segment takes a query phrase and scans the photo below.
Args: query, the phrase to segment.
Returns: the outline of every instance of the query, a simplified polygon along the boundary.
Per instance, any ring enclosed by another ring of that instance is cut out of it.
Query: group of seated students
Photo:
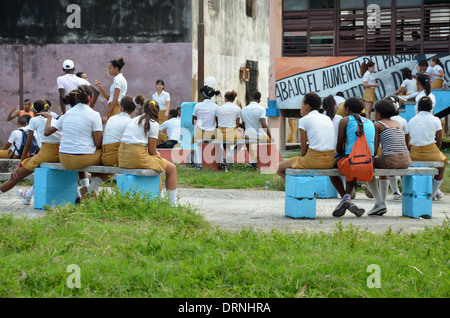
[[[374,103],[375,117],[375,122],[361,115],[364,109],[364,99],[353,97],[346,100],[343,106],[343,117],[337,115],[337,106],[332,95],[323,100],[316,93],[309,93],[304,96],[301,109],[302,118],[298,121],[301,143],[301,155],[279,163],[278,173],[284,180],[287,168],[300,169],[331,169],[337,167],[337,162],[350,154],[357,139],[356,133],[358,129],[358,125],[355,116],[359,116],[363,124],[365,137],[372,153],[374,168],[393,169],[407,169],[413,161],[434,161],[448,163],[448,159],[440,150],[442,143],[442,125],[440,120],[433,115],[433,100],[428,96],[431,90],[428,82],[424,81],[426,92],[418,101],[416,110],[417,114],[408,123],[399,116],[399,98],[394,95]],[[390,182],[394,193],[399,192],[396,177],[375,177],[365,184],[369,189],[376,201],[374,207],[367,213],[371,216],[381,216],[387,213],[386,200]],[[343,216],[347,210],[359,217],[365,213],[364,209],[357,206],[351,199],[351,194],[354,188],[354,181],[348,181],[341,177],[330,177],[331,182],[338,192],[342,199],[331,215],[338,217]],[[444,177],[444,167],[438,168],[439,172],[433,179],[432,184],[432,200],[441,199],[444,195],[439,189]],[[325,109],[326,114],[322,113]]]
[[[133,169],[150,169],[159,172],[165,171],[167,196],[171,205],[176,205],[177,185],[177,171],[175,165],[162,158],[156,148],[158,142],[159,128],[159,107],[156,101],[146,100],[135,118],[130,118],[136,110],[136,103],[134,98],[127,96],[123,98],[120,104],[120,114],[110,117],[104,130],[100,114],[91,108],[90,104],[93,98],[93,89],[88,86],[81,86],[76,90],[71,92],[67,97],[73,107],[57,120],[48,111],[48,105],[46,101],[38,100],[33,103],[34,118],[29,122],[33,127],[28,136],[27,145],[35,132],[43,145],[37,155],[20,161],[18,168],[13,171],[9,180],[0,186],[0,195],[10,190],[18,183],[31,174],[44,162],[53,163],[59,162],[68,170],[82,170],[89,166],[102,165]],[[79,188],[81,199],[90,196],[95,197],[100,186],[111,178],[110,174],[92,173],[90,184]],[[34,191],[33,187],[27,191],[17,191],[24,204],[30,204]],[[23,153],[28,153],[26,146]]]

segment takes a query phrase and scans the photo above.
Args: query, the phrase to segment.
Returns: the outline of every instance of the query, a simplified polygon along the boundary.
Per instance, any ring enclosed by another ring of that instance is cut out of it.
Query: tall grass
[[[33,220],[23,219],[6,216],[0,217],[0,297],[158,297],[162,298],[183,297],[193,298],[228,297],[262,298],[325,297],[447,297],[450,289],[448,256],[450,231],[447,220],[442,225],[414,234],[402,234],[389,231],[381,235],[362,231],[354,226],[344,227],[338,222],[333,232],[313,234],[305,232],[289,234],[276,231],[266,233],[247,228],[234,232],[214,228],[190,207],[170,207],[167,201],[134,195],[102,192],[98,201],[88,201],[80,205],[50,209],[45,217]],[[71,273],[66,270],[71,263],[80,266],[81,288],[69,288],[66,283]],[[367,269],[373,263],[380,267],[381,288],[368,288],[367,281],[370,274]]]

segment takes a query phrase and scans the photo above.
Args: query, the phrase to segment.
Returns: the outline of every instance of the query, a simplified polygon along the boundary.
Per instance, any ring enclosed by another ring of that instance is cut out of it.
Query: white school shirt
[[[57,78],[57,83],[58,89],[65,89],[65,94],[67,95],[72,91],[78,89],[79,86],[84,85],[91,86],[91,84],[86,80],[77,76],[74,74],[66,74],[63,76],[61,76]]]
[[[427,96],[426,93],[425,89],[420,92],[419,91],[417,95],[415,98],[416,103],[415,107],[416,115],[419,111],[418,110],[418,104],[421,98]],[[432,107],[431,113],[433,113],[435,105],[436,105],[436,99],[435,97],[431,92],[428,96],[432,101]]]
[[[368,84],[373,85],[377,84],[376,83],[376,80],[372,73],[370,71],[366,71],[366,72],[363,77],[363,82],[368,82]]]
[[[398,122],[401,126],[406,136],[408,133],[409,135],[408,124],[407,120],[403,118],[399,115],[395,115],[397,116],[392,116],[390,119]]]
[[[124,112],[120,112],[122,113],[115,115],[108,119],[107,123],[105,126],[103,137],[103,141],[102,144],[105,145],[117,143],[121,142],[122,136],[127,126],[131,120],[130,115]]]
[[[181,142],[181,119],[177,117],[176,118],[172,118],[164,122],[164,123],[160,125],[159,130],[163,131],[167,129],[167,133],[169,140],[175,140],[179,142]]]
[[[205,131],[213,131],[217,128],[216,123],[216,110],[220,107],[210,99],[206,99],[202,102],[198,103],[195,107],[192,115],[197,117],[196,127],[198,127]]]
[[[218,108],[216,112],[216,116],[218,117],[218,127],[230,128],[235,127],[236,127],[236,122],[237,118],[240,118],[241,108],[236,105],[230,102],[228,102]]]
[[[97,149],[94,142],[93,136],[93,132],[99,131],[103,131],[102,119],[99,113],[95,111],[89,106],[80,102],[72,108],[51,126],[55,127],[58,131],[62,132],[62,136],[60,144],[59,152],[65,154],[73,154],[77,155],[90,154],[94,154]]]
[[[442,80],[446,77],[442,76],[438,76],[432,75],[434,73],[439,74],[439,71],[443,71],[443,68],[439,65],[435,65],[434,69],[433,67],[432,69],[429,74],[430,74],[430,81],[431,83],[435,81],[437,79],[442,79]]]
[[[119,88],[120,90],[118,101],[120,104],[120,102],[125,95],[126,97],[127,89],[127,82],[122,73],[120,73],[114,77],[114,81],[110,89],[110,97],[108,101],[108,104],[112,102],[114,97],[114,92],[116,88]]]
[[[436,143],[435,138],[437,131],[442,130],[442,124],[439,118],[426,111],[421,111],[408,122],[408,127],[410,134],[410,144],[414,146],[427,146]]]
[[[248,106],[241,110],[241,119],[243,123],[244,121],[245,127],[245,135],[252,139],[259,139],[263,138],[266,134],[261,124],[260,119],[266,118],[266,109],[257,103],[252,101]]]
[[[335,133],[335,144],[337,144],[337,140],[339,127],[339,124],[342,118],[343,117],[339,115],[335,115],[332,121],[334,127]]]
[[[309,148],[318,151],[330,151],[336,149],[336,136],[335,129],[333,123],[329,117],[325,115],[321,114],[316,110],[313,110],[305,116],[298,121],[298,127],[306,132],[309,143]]]
[[[141,124],[139,124],[139,119],[144,116],[139,116],[132,119],[126,127],[122,137],[122,142],[126,144],[135,144],[144,146],[148,146],[148,138],[158,139],[159,131],[159,123],[152,120],[150,122],[150,130],[145,135],[144,128],[145,124],[143,120]]]
[[[33,131],[33,134],[36,138],[38,142],[39,147],[42,147],[42,143],[53,144],[58,144],[61,142],[62,134],[58,131],[49,136],[45,136],[44,131],[45,133],[45,127],[47,119],[42,116],[38,115],[30,120],[28,127],[28,131]],[[51,123],[52,125],[56,123],[57,120],[54,118],[52,118]]]
[[[20,127],[20,128],[15,130],[11,133],[9,138],[8,141],[11,145],[10,148],[16,156],[19,156],[19,152],[18,151],[20,148],[22,144],[22,131],[20,130],[27,130],[28,125],[27,127]]]
[[[167,91],[166,93],[163,89],[162,94],[158,96],[158,92],[156,92],[152,95],[152,99],[158,103],[161,112],[167,110],[167,102],[170,102],[171,100],[170,95]]]
[[[401,87],[405,87],[407,91],[406,90],[406,95],[409,95],[415,93],[413,92],[417,92],[417,81],[414,79],[406,79],[402,82]]]

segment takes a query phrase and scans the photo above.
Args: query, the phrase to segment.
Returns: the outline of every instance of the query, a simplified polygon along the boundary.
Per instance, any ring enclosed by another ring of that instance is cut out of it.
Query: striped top
[[[382,156],[400,153],[407,153],[408,151],[405,140],[405,135],[403,129],[400,127],[388,127],[384,122],[378,121],[381,125],[387,128],[379,134],[380,141],[382,149]]]

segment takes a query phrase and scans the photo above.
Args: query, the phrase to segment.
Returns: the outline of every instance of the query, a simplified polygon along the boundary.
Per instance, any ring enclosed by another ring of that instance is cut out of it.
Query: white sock
[[[34,195],[34,185],[33,187],[29,189],[29,190],[25,192],[25,196],[29,199],[33,197],[32,196]]]
[[[226,162],[229,163],[233,163],[234,161],[234,152],[232,150],[230,145],[227,145],[226,152],[226,159],[227,157]]]
[[[197,162],[195,163],[199,164],[202,164],[202,144],[197,144],[196,149],[196,154]]]
[[[224,162],[224,150],[223,146],[219,146],[218,148],[219,154],[219,162],[222,163]]]
[[[389,178],[389,182],[391,189],[393,193],[397,193],[400,194],[400,191],[398,187],[398,181],[400,178],[401,177],[392,176],[390,177]]]
[[[3,193],[0,189],[0,195],[3,194]]]
[[[346,190],[346,177],[345,176],[341,176],[341,178],[343,185],[344,190]]]
[[[433,177],[432,184],[432,197],[436,197],[436,195],[442,182],[444,181],[442,180],[437,180],[434,178]]]
[[[176,205],[177,195],[177,191],[176,189],[174,190],[167,190],[167,193],[169,200],[171,206],[175,206]]]
[[[379,183],[380,194],[384,204],[385,202],[386,204],[386,200],[389,186],[389,180],[383,179],[381,179],[380,178]]]
[[[97,192],[98,188],[103,184],[103,180],[102,179],[98,177],[93,177],[91,181],[91,184],[87,187],[88,193]]]
[[[377,204],[379,204],[384,203],[382,198],[380,192],[378,185],[377,179],[375,176],[371,181],[366,183],[369,188],[375,199]]]
[[[82,187],[86,187],[86,189],[89,185],[89,178],[84,178],[86,179],[81,179],[80,182]]]

